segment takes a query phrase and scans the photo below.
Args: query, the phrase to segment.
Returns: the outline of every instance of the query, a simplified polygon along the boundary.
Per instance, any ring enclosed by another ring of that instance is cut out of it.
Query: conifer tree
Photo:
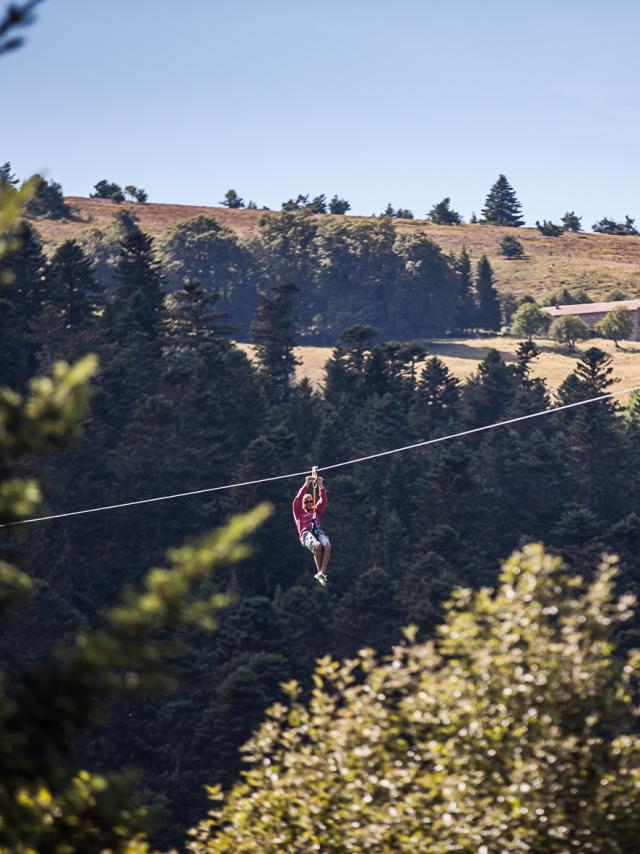
[[[521,205],[516,196],[515,192],[505,175],[501,174],[490,190],[485,202],[482,212],[482,221],[492,225],[518,227],[523,225],[524,221],[521,214]]]
[[[40,348],[38,331],[42,331],[40,323],[48,297],[46,273],[46,261],[38,234],[29,222],[23,220],[13,231],[16,250],[0,258],[0,382],[16,389],[22,389],[26,381],[36,368],[36,356]]]
[[[362,373],[365,363],[365,354],[372,349],[373,343],[378,334],[377,329],[370,325],[354,325],[346,328],[340,333],[336,347],[336,355],[340,357],[350,369],[357,373]]]
[[[220,323],[228,316],[225,312],[219,310],[220,292],[206,292],[198,282],[186,278],[181,287],[168,298],[166,309],[166,332],[167,352],[172,353],[179,358],[189,357],[194,354],[207,354],[210,359],[215,350],[225,350],[230,346],[229,337],[232,328]]]
[[[71,210],[64,200],[61,184],[46,179],[39,175],[35,175],[32,179],[34,188],[32,198],[27,202],[25,212],[28,217],[44,217],[52,219],[70,218]]]
[[[433,206],[427,217],[435,224],[450,225],[459,224],[463,221],[461,215],[450,207],[450,198],[446,197],[440,202]]]
[[[91,262],[75,240],[66,240],[56,251],[51,260],[48,272],[50,299],[63,317],[65,325],[72,330],[77,330],[85,323],[91,319],[102,306],[104,299],[104,288],[96,281]]]
[[[329,202],[329,213],[336,215],[344,215],[350,210],[351,206],[349,202],[345,199],[340,198],[335,194]]]
[[[505,234],[500,244],[499,249],[500,254],[509,259],[524,257],[524,248],[520,240],[512,234]]]
[[[630,497],[628,478],[618,461],[628,455],[628,445],[622,424],[616,416],[620,406],[615,399],[609,398],[589,407],[579,407],[564,414],[564,422],[569,425],[564,430],[565,461],[575,488],[574,498],[590,509],[596,511],[606,518],[615,518],[616,512],[625,506]],[[607,392],[614,383],[612,357],[597,347],[589,347],[580,357],[574,371],[558,388],[558,400],[564,404],[599,396]]]
[[[239,209],[245,207],[244,201],[243,200],[234,189],[229,189],[225,194],[224,200],[220,202],[220,204],[230,209]]]
[[[434,429],[442,427],[452,419],[456,412],[460,398],[460,384],[458,380],[438,357],[431,357],[426,362],[419,379],[417,391],[410,414],[411,423],[417,435],[426,438],[431,435]]]
[[[501,310],[497,291],[494,285],[493,271],[487,258],[484,254],[478,263],[477,268],[475,285],[477,305],[477,324],[479,328],[498,331],[501,325]]]
[[[268,393],[277,400],[287,400],[299,361],[293,353],[296,340],[295,325],[295,296],[299,290],[295,284],[287,283],[273,288],[271,294],[263,292],[259,294],[259,302],[250,329],[251,338],[256,348],[256,354]]]
[[[576,215],[574,211],[567,211],[561,219],[563,225],[564,231],[571,232],[578,232],[582,231],[581,218]]]
[[[598,233],[623,236],[635,236],[640,234],[635,226],[635,220],[626,214],[624,223],[605,217],[593,224],[592,228],[594,232]]]
[[[0,194],[7,187],[16,187],[18,183],[18,180],[12,171],[10,162],[6,162],[0,166]]]
[[[144,403],[141,399],[156,393],[161,377],[161,363],[163,336],[163,304],[161,271],[152,247],[153,239],[135,227],[121,242],[114,270],[115,285],[105,311],[105,334],[107,341],[107,353],[101,374],[100,391],[96,399],[95,411],[115,427],[112,435],[119,438],[126,424]]]
[[[455,263],[455,268],[458,275],[458,294],[456,312],[453,321],[453,328],[463,331],[474,328],[477,321],[477,313],[473,290],[473,278],[471,260],[470,255],[464,245],[459,257]]]
[[[548,220],[543,220],[543,222],[536,220],[536,226],[541,234],[545,236],[556,237],[560,237],[563,233],[567,229]]]
[[[108,318],[114,332],[123,339],[133,333],[142,333],[152,339],[159,336],[162,304],[161,286],[162,282],[160,267],[153,250],[153,238],[136,227],[122,241],[114,272],[116,286],[109,305]]]
[[[313,198],[307,203],[305,204],[304,208],[313,214],[323,214],[327,213],[327,203],[325,194],[321,194]]]
[[[505,364],[499,353],[496,349],[491,349],[479,365],[476,373],[471,376],[463,388],[462,401],[466,420],[474,426],[488,424],[501,418],[511,406],[515,397],[517,386],[517,379],[511,367]]]

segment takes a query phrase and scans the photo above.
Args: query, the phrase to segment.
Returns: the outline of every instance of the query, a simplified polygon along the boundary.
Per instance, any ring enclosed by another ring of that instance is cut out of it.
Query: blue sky
[[[88,195],[99,178],[145,187],[151,201],[215,205],[232,186],[245,198],[278,210],[283,200],[301,193],[345,196],[356,214],[380,212],[389,201],[421,217],[445,195],[465,218],[481,211],[488,190],[500,173],[506,174],[517,192],[528,224],[575,209],[587,228],[599,217],[640,217],[640,178],[637,165],[640,4],[631,0],[578,0],[523,2],[516,0],[401,0],[158,0],[44,0],[36,25],[25,31],[27,46],[1,60],[0,163],[9,160],[21,179],[39,170],[61,183],[67,195]]]

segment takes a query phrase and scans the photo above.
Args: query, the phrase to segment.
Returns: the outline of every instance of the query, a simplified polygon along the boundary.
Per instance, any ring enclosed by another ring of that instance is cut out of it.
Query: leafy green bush
[[[505,235],[499,246],[499,252],[505,257],[511,259],[516,258],[520,258],[524,256],[524,248],[520,240],[513,235]]]
[[[303,704],[295,681],[286,686],[291,703],[272,707],[267,721],[245,747],[249,770],[225,797],[219,787],[211,788],[212,812],[193,832],[192,852],[359,851],[393,852],[592,851],[614,854],[635,850],[640,812],[640,739],[635,733],[639,656],[634,653],[625,658],[614,655],[612,638],[618,625],[630,617],[631,598],[613,599],[614,558],[605,558],[590,583],[568,574],[561,560],[532,543],[506,561],[497,592],[458,590],[447,607],[447,616],[436,643],[413,643],[413,634],[378,665],[368,649],[343,665],[326,658],[318,663],[311,700]]]

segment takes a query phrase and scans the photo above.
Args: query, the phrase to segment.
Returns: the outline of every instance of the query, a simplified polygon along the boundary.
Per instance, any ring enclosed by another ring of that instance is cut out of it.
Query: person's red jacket
[[[298,530],[298,534],[300,539],[305,531],[310,529],[314,520],[319,521],[326,510],[328,505],[328,496],[323,485],[320,490],[320,497],[315,510],[308,511],[304,509],[302,502],[303,497],[307,490],[306,482],[298,491],[292,503],[293,516]]]

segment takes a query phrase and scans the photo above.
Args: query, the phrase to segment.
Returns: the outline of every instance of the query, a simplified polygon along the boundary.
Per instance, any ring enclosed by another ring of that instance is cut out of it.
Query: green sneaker
[[[326,587],[328,583],[328,578],[326,574],[321,572],[319,572],[315,574],[314,578],[324,587]]]

